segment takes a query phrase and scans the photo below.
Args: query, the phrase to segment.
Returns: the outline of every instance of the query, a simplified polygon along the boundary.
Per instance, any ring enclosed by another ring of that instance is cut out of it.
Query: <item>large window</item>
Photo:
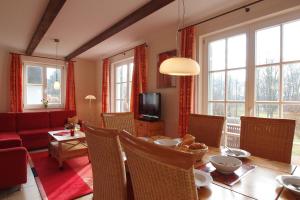
[[[293,150],[294,156],[300,156],[300,48],[300,20],[288,21],[276,23],[273,19],[270,23],[264,22],[248,25],[245,27],[204,38],[205,43],[205,67],[204,71],[207,76],[207,80],[204,76],[203,95],[203,106],[202,110],[209,114],[226,116],[226,125],[224,130],[227,145],[239,147],[240,115],[246,115],[271,118],[285,118],[296,119],[297,123]],[[235,135],[235,139],[231,136]]]
[[[39,108],[43,108],[42,100],[47,99],[49,103],[47,105],[51,108],[57,108],[63,106],[62,97],[62,67],[58,67],[39,64],[31,64],[25,63],[24,68],[24,109]],[[57,81],[61,84],[59,88],[54,88],[55,81]]]
[[[208,43],[208,113],[212,115],[221,115],[226,116],[227,121],[226,124],[226,133],[230,134],[234,134],[238,133],[235,127],[240,125],[240,119],[239,117],[245,113],[245,91],[246,69],[246,33],[240,34],[212,41]]]
[[[131,87],[133,68],[133,60],[131,59],[127,59],[127,60],[113,64],[114,68],[114,103],[113,101],[114,107],[114,111],[117,112],[129,112],[130,110]]]
[[[300,121],[300,37],[300,20],[298,20],[258,30],[255,33],[256,44],[255,65],[255,115],[260,117],[277,118],[287,118],[296,119],[297,121],[296,133],[294,143],[295,143],[293,151],[300,156],[300,129],[299,125]]]

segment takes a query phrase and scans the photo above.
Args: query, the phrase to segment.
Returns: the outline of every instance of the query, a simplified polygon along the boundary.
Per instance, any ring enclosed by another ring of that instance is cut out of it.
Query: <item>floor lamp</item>
[[[91,122],[91,117],[92,119],[91,112],[92,114],[91,109],[91,102],[92,100],[96,100],[96,97],[93,95],[88,95],[84,98],[87,100],[89,100],[89,111],[90,115],[89,113],[90,117],[89,115],[90,120],[89,118],[90,122]]]

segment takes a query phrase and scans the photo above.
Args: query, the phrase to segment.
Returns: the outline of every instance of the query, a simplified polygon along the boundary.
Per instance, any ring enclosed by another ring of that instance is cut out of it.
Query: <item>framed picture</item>
[[[159,54],[158,53],[157,71],[157,88],[171,88],[176,87],[176,76],[172,76],[163,74],[162,75],[159,71],[160,64],[165,60],[169,58],[174,57],[177,55],[177,51],[175,50],[171,50],[169,51],[163,52]]]

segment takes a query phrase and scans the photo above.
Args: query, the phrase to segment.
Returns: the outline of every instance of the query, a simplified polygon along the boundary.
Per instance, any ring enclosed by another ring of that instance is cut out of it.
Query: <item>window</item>
[[[58,67],[39,64],[35,64],[25,63],[24,66],[24,109],[39,108],[43,108],[42,99],[47,99],[49,103],[48,102],[48,106],[53,108],[62,107],[63,104],[62,99],[62,67]],[[54,82],[57,81],[60,83],[60,88],[55,90],[54,86]]]
[[[241,34],[208,42],[208,114],[215,115],[221,115],[226,116],[226,133],[232,134],[237,133],[235,127],[240,125],[240,119],[239,117],[245,113],[245,91],[246,69],[246,33]]]
[[[114,111],[117,112],[129,112],[130,110],[131,87],[131,86],[133,70],[133,66],[134,66],[132,58],[131,58],[124,61],[120,62],[114,64],[114,103],[113,101],[114,107]]]
[[[255,72],[255,115],[259,117],[278,118],[287,118],[296,119],[297,123],[294,141],[294,146],[293,151],[294,155],[300,156],[300,85],[300,40],[299,36],[300,32],[300,20],[290,22],[263,29],[257,30],[255,34],[256,41]]]
[[[202,90],[205,98],[203,98],[203,111],[213,115],[221,115],[226,116],[225,137],[225,142],[228,146],[239,147],[240,115],[246,115],[271,118],[288,118],[297,120],[293,151],[294,159],[300,156],[300,47],[300,20],[298,15],[298,20],[290,21],[285,21],[279,18],[277,24],[273,18],[270,22],[266,21],[248,25],[243,28],[232,30],[204,38],[205,49],[204,74],[203,78],[204,82]],[[207,81],[205,75],[205,74],[207,74]]]

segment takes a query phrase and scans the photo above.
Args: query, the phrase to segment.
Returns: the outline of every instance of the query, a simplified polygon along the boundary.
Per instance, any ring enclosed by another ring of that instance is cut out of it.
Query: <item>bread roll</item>
[[[203,143],[194,143],[190,145],[189,148],[191,150],[205,149],[208,147]]]
[[[182,139],[182,144],[185,145],[189,145],[194,143],[195,141],[195,137],[189,134],[186,134]]]

